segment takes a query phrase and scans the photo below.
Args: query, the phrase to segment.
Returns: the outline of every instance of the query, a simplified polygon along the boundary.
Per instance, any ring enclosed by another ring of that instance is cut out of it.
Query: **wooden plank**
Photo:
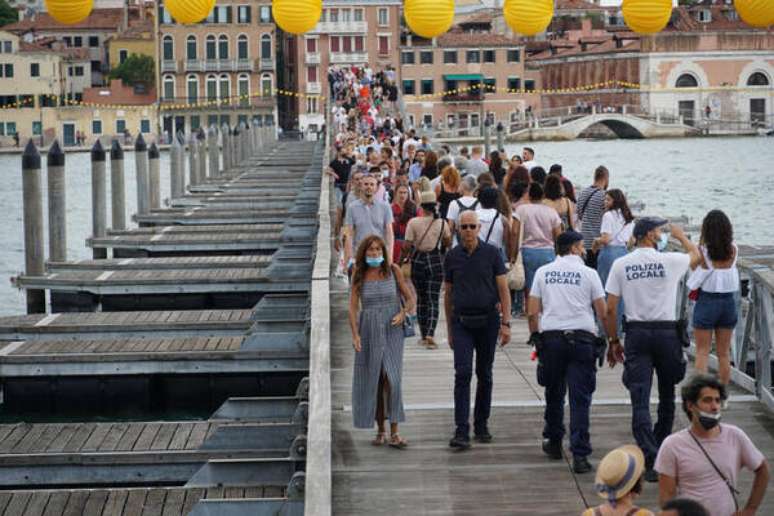
[[[192,510],[194,506],[198,501],[204,497],[204,489],[195,488],[197,489],[188,489],[184,492],[186,493],[182,513],[186,515]]]
[[[15,516],[24,514],[33,493],[30,491],[19,491],[14,493],[5,511],[6,516]]]
[[[147,423],[145,427],[137,440],[133,449],[135,451],[147,451],[152,443],[161,426],[161,423]]]
[[[84,444],[80,451],[96,451],[104,440],[110,430],[112,425],[109,423],[98,423],[89,438]]]
[[[24,516],[42,516],[45,509],[48,503],[51,493],[47,491],[35,491],[32,495],[25,509]]]
[[[12,497],[12,493],[8,492],[0,492],[0,514],[2,514],[3,513],[10,502]]]
[[[255,487],[249,487],[245,488],[245,492],[244,497],[253,499],[258,498],[263,498],[263,487],[253,486]]]
[[[17,443],[23,439],[31,429],[32,425],[25,423],[23,423],[16,426],[12,432],[0,443],[0,453],[7,453],[15,447]]]
[[[168,447],[178,425],[173,423],[165,423],[160,428],[150,447],[151,450],[166,450]]]
[[[136,423],[135,424],[131,424],[122,437],[116,447],[116,451],[132,451],[145,425]]]
[[[124,513],[124,509],[128,495],[128,491],[120,489],[115,490],[110,490],[105,505],[102,516],[122,516]]]
[[[79,425],[72,437],[65,446],[63,451],[68,452],[76,452],[80,451],[85,442],[86,442],[91,434],[95,429],[96,425],[91,423],[86,423]]]
[[[148,490],[144,489],[130,489],[124,508],[123,516],[141,516],[142,514],[144,504],[148,494]]]
[[[70,496],[66,507],[63,513],[63,516],[82,516],[84,512],[85,507],[88,497],[88,491],[84,490],[79,490],[77,491],[73,491]]]
[[[46,448],[50,443],[63,425],[52,425],[36,424],[32,430],[13,448],[12,453],[22,453],[35,452]]]
[[[55,453],[64,451],[64,447],[70,440],[78,428],[79,425],[75,424],[66,424],[60,432],[49,445],[45,451]]]
[[[123,423],[116,423],[111,426],[110,430],[98,448],[98,451],[102,452],[115,450],[118,444],[130,425]]]
[[[4,425],[0,425],[0,443],[16,429],[17,425],[15,424],[2,424]]]
[[[167,489],[151,489],[149,492],[145,501],[142,513],[143,516],[157,516],[161,514],[167,494]]]
[[[90,490],[88,498],[83,511],[83,516],[101,516],[108,498],[108,490]]]
[[[167,494],[162,515],[163,516],[183,516],[183,508],[186,492],[182,489],[170,489]]]
[[[45,516],[62,516],[70,496],[70,491],[56,491],[51,493],[48,503],[43,514]]]
[[[238,487],[227,487],[224,491],[223,497],[226,499],[239,499],[244,498],[245,489]]]
[[[224,492],[224,487],[214,487],[206,489],[205,499],[222,499]]]
[[[186,445],[185,449],[190,450],[194,450],[199,449],[202,445],[207,434],[209,426],[209,423],[205,422],[197,422],[192,430]]]
[[[191,423],[181,423],[177,425],[175,433],[172,438],[167,449],[172,450],[181,450],[185,449],[186,442],[187,442],[191,432],[195,425]]]

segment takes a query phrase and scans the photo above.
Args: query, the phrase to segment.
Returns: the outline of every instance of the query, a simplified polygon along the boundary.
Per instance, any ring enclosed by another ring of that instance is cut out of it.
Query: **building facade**
[[[316,27],[307,33],[299,36],[283,34],[283,47],[284,61],[281,88],[297,94],[281,98],[283,115],[281,122],[284,129],[316,130],[325,123],[324,103],[318,96],[328,98],[330,94],[328,72],[331,67],[363,66],[367,64],[376,73],[390,66],[397,70],[399,64],[397,51],[400,42],[401,2],[396,0],[325,0],[322,15]]]
[[[270,0],[220,0],[206,20],[196,25],[178,25],[163,7],[159,6],[160,105],[163,133],[189,131],[215,124],[220,125],[227,123],[233,127],[241,121],[255,120],[263,124],[274,124],[276,120],[276,29],[272,19]]]

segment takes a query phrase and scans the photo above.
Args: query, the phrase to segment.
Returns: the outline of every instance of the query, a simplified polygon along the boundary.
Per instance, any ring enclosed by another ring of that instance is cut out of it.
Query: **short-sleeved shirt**
[[[556,210],[543,204],[525,203],[516,208],[512,216],[524,224],[522,247],[535,249],[542,248],[554,249],[553,229],[561,226],[561,220]]]
[[[497,248],[479,240],[477,247],[470,255],[463,245],[455,246],[447,255],[444,262],[444,280],[452,285],[453,310],[455,315],[492,312],[500,301],[496,280],[497,276],[506,275],[506,270],[500,252]]]
[[[449,230],[449,226],[441,219],[436,219],[432,217],[415,217],[408,222],[405,235],[405,240],[412,242],[416,250],[426,252],[436,249],[441,239],[441,230],[448,234]]]
[[[482,174],[489,171],[489,166],[482,159],[478,158],[479,159],[472,159],[468,160],[465,169],[467,175],[473,176],[477,178]]]
[[[604,207],[606,191],[593,186],[584,189],[578,197],[577,208],[578,217],[582,221],[581,230],[584,237],[584,245],[587,250],[591,248],[594,240],[600,236],[600,231],[602,219],[605,209],[605,205]]]
[[[450,202],[447,214],[447,220],[456,224],[457,224],[460,213],[469,210],[476,210],[480,203],[477,198],[470,196],[463,196],[451,202]]]
[[[709,512],[712,516],[729,516],[735,512],[733,499],[728,488],[689,433],[688,428],[674,433],[665,439],[659,450],[654,467],[657,472],[673,478],[677,481],[677,495],[699,501]],[[765,458],[744,432],[736,426],[720,423],[720,432],[717,436],[709,439],[698,438],[701,444],[723,474],[736,487],[738,474],[742,466],[753,471],[759,467]]]
[[[355,158],[346,158],[342,159],[336,158],[330,162],[329,167],[336,173],[338,177],[335,181],[335,186],[345,192],[351,169],[355,162]]]
[[[607,292],[623,298],[625,309],[625,315],[628,321],[675,321],[677,310],[677,292],[679,283],[688,270],[690,262],[690,255],[682,253],[661,253],[652,248],[637,248],[632,252],[614,261],[605,286]]]
[[[385,231],[388,226],[392,224],[393,218],[391,206],[385,202],[375,200],[372,204],[367,204],[361,200],[357,199],[349,204],[345,218],[345,224],[353,227],[354,231],[353,250],[355,250],[361,241],[367,236],[374,234],[385,239]]]
[[[503,218],[496,209],[492,208],[487,209],[483,208],[479,205],[476,210],[480,224],[480,238],[487,243],[493,245],[499,249],[504,250],[504,227]]]
[[[622,210],[609,210],[604,213],[601,224],[600,234],[607,234],[611,236],[608,245],[615,246],[626,246],[633,232],[634,221],[627,223],[621,211]]]
[[[540,320],[540,331],[583,330],[596,334],[596,325],[592,303],[605,295],[598,273],[585,265],[579,256],[567,255],[558,257],[552,262],[537,269],[529,295],[542,301],[542,312]]]

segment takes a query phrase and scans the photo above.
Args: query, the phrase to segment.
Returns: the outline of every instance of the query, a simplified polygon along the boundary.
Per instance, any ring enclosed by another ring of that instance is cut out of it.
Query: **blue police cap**
[[[577,242],[583,240],[583,235],[580,233],[573,230],[567,230],[559,235],[557,239],[557,246],[563,247],[572,245]]]
[[[636,220],[633,230],[633,236],[637,239],[643,238],[648,232],[664,225],[668,223],[668,220],[658,217],[643,217]]]

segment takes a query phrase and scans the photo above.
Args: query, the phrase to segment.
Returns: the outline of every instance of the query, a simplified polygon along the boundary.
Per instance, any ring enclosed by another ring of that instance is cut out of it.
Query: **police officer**
[[[596,337],[595,313],[604,324],[606,316],[605,294],[598,274],[583,263],[585,251],[582,234],[571,230],[560,234],[557,240],[557,259],[537,269],[530,292],[528,308],[528,321],[531,334],[530,342],[538,348],[539,365],[538,382],[545,387],[546,400],[543,451],[553,459],[562,459],[562,441],[565,431],[563,421],[565,392],[569,387],[570,419],[570,446],[573,456],[573,470],[581,475],[592,470],[587,458],[592,452],[589,435],[589,412],[593,393],[596,386],[596,359],[604,354],[604,340]]]
[[[674,386],[684,378],[686,367],[683,349],[686,340],[683,324],[677,320],[677,295],[679,283],[688,270],[692,254],[698,257],[698,249],[685,235],[681,228],[673,225],[671,233],[689,253],[664,252],[668,241],[668,235],[663,228],[667,221],[656,216],[637,219],[633,231],[637,249],[613,263],[606,286],[608,296],[607,331],[609,343],[608,358],[612,363],[624,361],[623,384],[629,389],[632,407],[632,431],[638,445],[643,451],[646,461],[645,480],[655,483],[659,478],[653,467],[660,445],[671,432],[674,418]],[[649,406],[654,367],[657,373],[659,398],[657,423],[652,425]],[[622,345],[617,334],[617,304],[622,297],[624,302],[625,359]]]

